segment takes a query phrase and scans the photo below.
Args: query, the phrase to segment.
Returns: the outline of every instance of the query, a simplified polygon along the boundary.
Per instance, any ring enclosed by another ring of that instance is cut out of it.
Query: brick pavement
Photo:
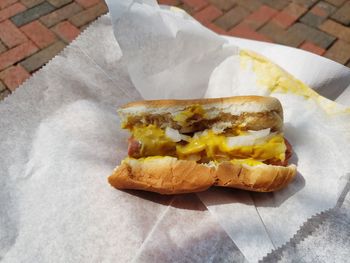
[[[0,0],[0,100],[7,96],[12,92],[32,74],[44,65],[57,54],[94,20],[101,15],[107,13],[108,10],[104,0]]]
[[[350,0],[198,0],[159,0],[158,3],[177,6],[185,10],[204,25],[218,33],[269,42],[278,43],[303,49],[332,59],[350,67]],[[99,16],[107,12],[107,8],[103,0],[0,0],[0,101],[12,92],[33,73],[39,69],[58,53],[92,22]]]

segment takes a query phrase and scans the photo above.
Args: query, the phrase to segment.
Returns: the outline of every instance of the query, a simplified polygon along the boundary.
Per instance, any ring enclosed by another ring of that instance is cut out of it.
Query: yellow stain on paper
[[[267,88],[272,93],[291,93],[305,98],[306,99],[311,99],[317,102],[328,114],[345,113],[350,113],[350,108],[345,107],[324,97],[323,97],[301,81],[297,79],[287,72],[266,58],[254,52],[246,50],[240,50],[240,67],[247,70],[251,64],[252,69],[256,75],[257,79],[257,84],[262,87]]]

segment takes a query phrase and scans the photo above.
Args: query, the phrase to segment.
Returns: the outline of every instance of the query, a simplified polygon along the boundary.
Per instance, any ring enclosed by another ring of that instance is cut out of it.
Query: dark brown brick
[[[289,46],[298,47],[305,39],[301,36],[293,32],[290,32],[286,31],[281,27],[272,22],[269,22],[259,30],[259,32],[276,42],[280,44],[288,45]]]
[[[331,17],[335,20],[348,26],[349,24],[350,26],[350,1],[347,1],[344,5],[335,12]]]
[[[350,68],[350,59],[349,62],[345,65]]]
[[[5,89],[4,91],[0,93],[0,102],[2,100],[11,94],[9,91],[10,90]]]
[[[324,56],[331,59],[343,64],[347,63],[348,60],[349,62],[350,56],[350,44],[345,42],[341,40],[337,40],[325,54]]]
[[[42,4],[36,6],[16,15],[11,18],[12,22],[18,26],[21,26],[39,18],[40,17],[47,14],[51,12],[56,8],[47,2],[43,2]]]
[[[311,12],[315,14],[320,16],[327,17],[334,13],[337,9],[336,7],[326,2],[322,1],[320,2],[318,2],[311,10]]]
[[[90,8],[78,13],[69,19],[70,22],[77,27],[80,27],[90,22],[108,11],[108,9],[105,3],[100,3]]]
[[[318,1],[320,0],[293,0],[294,3],[298,4],[307,8],[311,7],[312,6]]]
[[[256,10],[260,8],[262,4],[261,1],[257,0],[236,0],[236,3],[250,11],[251,11],[251,12]]]
[[[341,24],[329,19],[330,20],[325,21],[319,28],[323,31],[338,38],[350,43],[350,28],[342,25],[343,24]]]
[[[40,21],[48,27],[55,25],[60,22],[71,17],[81,11],[82,11],[82,9],[79,5],[75,3],[71,3],[71,4],[65,6],[47,15],[40,18]]]
[[[325,21],[326,17],[324,17],[318,16],[312,13],[313,12],[309,12],[303,16],[300,20],[303,23],[313,27],[317,27],[322,24],[323,21]]]
[[[207,1],[208,0],[182,0],[182,2],[190,6],[193,10],[194,11],[198,11],[205,7],[209,4]]]
[[[40,4],[44,2],[46,0],[21,0],[20,2],[24,4],[27,8],[30,8]]]
[[[261,0],[262,3],[267,5],[273,8],[278,10],[282,10],[284,8],[288,5],[290,1],[288,0]]]
[[[234,0],[209,0],[210,3],[214,5],[218,8],[222,10],[223,11],[227,11],[231,9],[236,3],[236,1]]]
[[[0,81],[0,93],[6,89],[5,85]],[[1,75],[1,71],[0,73]]]
[[[326,0],[327,2],[335,6],[339,6],[338,7],[342,5],[346,0]]]
[[[32,72],[38,69],[44,65],[51,59],[61,51],[66,45],[61,41],[58,41],[46,48],[29,57],[20,63],[28,72]]]
[[[313,43],[321,47],[322,48],[326,49],[333,43],[336,38],[330,35],[319,30],[306,25],[301,23],[295,23],[295,24],[291,26],[288,30],[288,32],[292,33],[299,36],[305,40],[308,40]]]
[[[191,15],[194,11],[193,8],[192,9],[189,5],[185,4],[180,4],[182,5],[177,6],[182,9],[187,13]]]
[[[305,15],[300,19],[300,21],[308,25],[315,27],[317,27],[322,24],[322,22],[326,20],[336,9],[336,7],[328,3],[324,2],[319,2],[314,6],[313,6],[311,10]]]
[[[237,24],[250,13],[244,8],[239,6],[238,6],[226,13],[215,21],[214,24],[215,24],[223,29],[227,31],[228,30]]]
[[[74,0],[47,0],[49,3],[57,8],[61,7],[67,4],[72,2]]]
[[[0,54],[5,51],[7,50],[7,49],[4,44],[0,41]]]

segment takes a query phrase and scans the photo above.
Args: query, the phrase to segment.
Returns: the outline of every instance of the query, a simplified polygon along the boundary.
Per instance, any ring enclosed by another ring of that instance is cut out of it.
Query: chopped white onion
[[[168,126],[165,130],[165,132],[166,136],[174,142],[178,142],[182,140],[182,136],[179,132],[178,130],[173,129],[169,127]]]
[[[262,139],[266,139],[270,133],[270,128],[266,129],[257,131],[248,131],[248,134],[246,135],[242,135],[231,137],[227,137],[227,143],[228,147],[232,148],[238,146],[250,146],[256,144],[256,141],[261,141]]]
[[[223,133],[225,129],[231,127],[232,125],[232,123],[230,122],[217,122],[219,123],[215,123],[212,127],[212,131],[216,134],[218,134]]]

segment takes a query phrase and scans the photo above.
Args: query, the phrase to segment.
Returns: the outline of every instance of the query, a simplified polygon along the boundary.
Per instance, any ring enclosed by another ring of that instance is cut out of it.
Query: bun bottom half
[[[212,186],[217,186],[241,189],[258,192],[269,192],[278,190],[284,187],[292,181],[296,174],[296,165],[290,165],[286,167],[262,164],[263,165],[252,166],[227,162],[223,162],[217,165],[210,165],[202,164],[187,160],[180,160],[174,157],[166,156],[162,157],[155,157],[136,159],[128,158],[122,162],[120,166],[116,167],[112,174],[108,179],[109,183],[114,187],[120,189],[132,189],[143,190],[165,194],[178,194],[204,191]]]

